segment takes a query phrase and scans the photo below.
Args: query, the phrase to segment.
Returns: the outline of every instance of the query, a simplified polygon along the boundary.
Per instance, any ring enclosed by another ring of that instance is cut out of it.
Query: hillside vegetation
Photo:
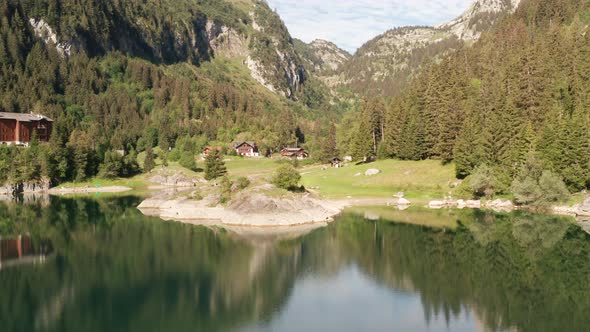
[[[514,14],[506,18],[472,47],[463,49],[443,60],[424,69],[400,97],[390,100],[378,99],[366,102],[362,115],[355,120],[351,117],[341,126],[339,139],[341,147],[359,158],[372,155],[410,160],[439,159],[445,163],[453,161],[456,166],[456,174],[463,178],[475,174],[486,175],[491,192],[507,192],[517,187],[535,191],[542,171],[548,171],[552,182],[557,183],[555,176],[563,179],[570,190],[577,191],[590,187],[590,69],[588,59],[590,55],[590,2],[583,0],[568,1],[552,0],[525,0]]]
[[[179,150],[169,158],[198,154],[210,142],[228,147],[236,140],[257,141],[263,153],[276,151],[297,141],[313,150],[319,146],[319,139],[335,111],[318,91],[322,84],[306,84],[306,75],[289,33],[278,16],[262,1],[251,0],[213,1],[209,0],[117,1],[57,1],[8,0],[0,2],[0,111],[43,114],[56,120],[50,145],[27,150],[0,146],[0,183],[50,178],[52,182],[79,181],[98,175],[113,176],[129,176],[142,171],[136,160],[138,154],[159,147],[162,152],[157,157],[167,159],[169,150]],[[114,150],[123,150],[126,156],[119,159]]]

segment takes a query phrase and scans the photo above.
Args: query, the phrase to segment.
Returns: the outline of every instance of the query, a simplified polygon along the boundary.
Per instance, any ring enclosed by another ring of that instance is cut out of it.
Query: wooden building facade
[[[7,144],[28,145],[33,137],[35,132],[40,142],[48,142],[51,136],[53,125],[53,120],[42,115],[31,114],[11,113],[0,112],[0,144]]]
[[[235,144],[235,149],[238,156],[249,157],[259,157],[259,153],[258,148],[255,142],[239,142]]]

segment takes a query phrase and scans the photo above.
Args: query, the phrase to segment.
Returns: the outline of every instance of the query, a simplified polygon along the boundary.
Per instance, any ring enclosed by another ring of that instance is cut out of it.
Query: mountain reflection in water
[[[41,264],[22,264],[0,270],[0,319],[3,331],[360,331],[368,330],[439,331],[585,331],[590,325],[590,237],[569,219],[520,213],[493,214],[476,211],[429,211],[411,209],[402,213],[381,208],[367,221],[362,211],[353,210],[340,216],[335,223],[295,238],[282,236],[251,239],[231,231],[169,222],[143,216],[135,207],[141,201],[137,198],[65,199],[52,197],[49,204],[0,204],[0,234],[2,241],[25,236],[33,253],[52,256]]]

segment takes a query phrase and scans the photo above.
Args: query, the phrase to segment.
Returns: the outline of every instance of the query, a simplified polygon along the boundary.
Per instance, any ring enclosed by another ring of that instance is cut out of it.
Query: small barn
[[[35,133],[41,142],[48,142],[50,138],[52,131],[53,120],[42,115],[34,114],[12,113],[0,112],[0,143],[22,145],[28,146]]]
[[[295,158],[300,160],[305,159],[309,157],[309,154],[302,148],[285,148],[281,150],[281,155],[282,157],[291,158]]]
[[[237,155],[240,156],[252,158],[253,157],[259,157],[259,153],[257,145],[255,142],[239,142],[234,145]]]

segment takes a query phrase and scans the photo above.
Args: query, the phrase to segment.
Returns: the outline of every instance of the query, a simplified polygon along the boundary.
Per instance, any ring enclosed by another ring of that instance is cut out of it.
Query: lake
[[[0,204],[0,331],[441,331],[589,331],[590,324],[590,236],[568,218],[517,213],[499,214],[489,212],[410,209],[402,212],[386,207],[355,209],[346,212],[331,225],[294,236],[253,237],[227,230],[169,222],[144,216],[135,208],[141,201],[136,197],[68,199],[54,197],[24,204]]]

